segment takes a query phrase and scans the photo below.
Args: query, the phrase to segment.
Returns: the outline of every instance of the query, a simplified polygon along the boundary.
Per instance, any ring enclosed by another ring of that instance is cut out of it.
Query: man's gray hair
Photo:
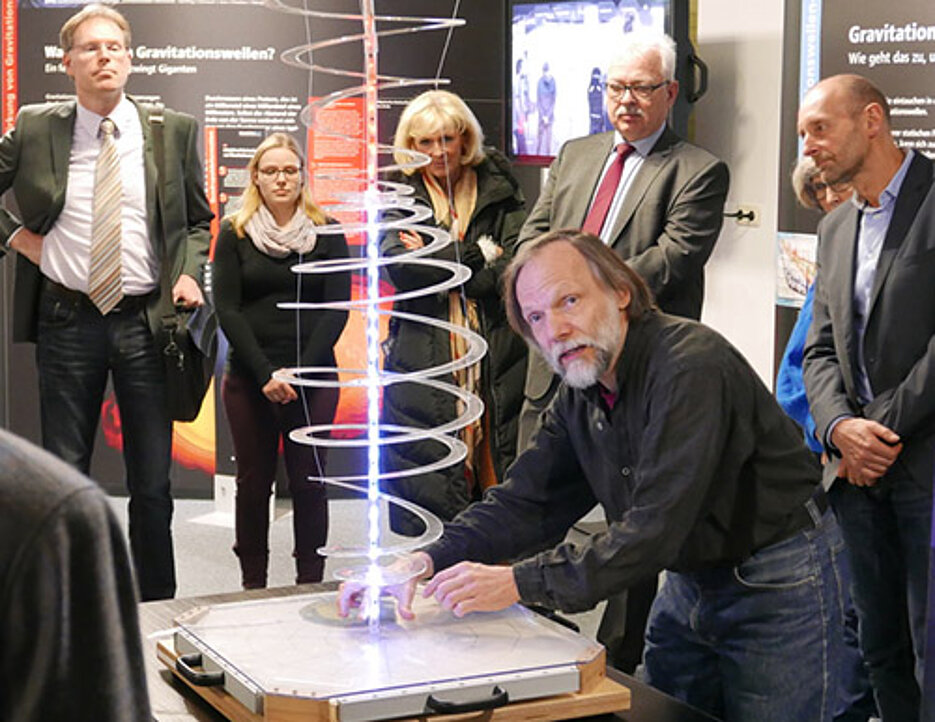
[[[675,79],[676,53],[676,42],[666,34],[655,31],[637,31],[625,35],[608,66],[608,69],[622,64],[636,57],[643,57],[650,54],[657,54],[660,59],[664,80],[670,81]]]
[[[805,208],[821,210],[821,205],[815,183],[821,181],[820,172],[812,158],[803,156],[799,158],[794,167],[791,176],[792,185],[797,199],[800,205]]]

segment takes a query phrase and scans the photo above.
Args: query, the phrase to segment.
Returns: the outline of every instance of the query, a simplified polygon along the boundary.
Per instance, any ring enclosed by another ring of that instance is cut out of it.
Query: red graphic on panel
[[[214,475],[216,468],[215,405],[214,381],[209,388],[199,415],[195,420],[189,423],[176,422],[173,426],[172,455],[173,460],[185,468],[200,471],[210,476]],[[102,403],[101,414],[101,426],[106,444],[118,452],[122,453],[122,428],[119,410],[114,394],[109,394]]]
[[[16,0],[0,0],[0,46],[2,50],[2,77],[0,77],[0,103],[2,103],[2,132],[6,133],[13,128],[18,108],[18,9]]]

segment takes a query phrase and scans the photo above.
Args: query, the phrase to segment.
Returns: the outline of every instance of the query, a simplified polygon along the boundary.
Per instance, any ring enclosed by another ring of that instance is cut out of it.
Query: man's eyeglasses
[[[276,180],[281,173],[288,179],[295,179],[301,171],[300,167],[292,166],[289,166],[281,168],[273,167],[268,167],[257,169],[260,176],[267,180]]]
[[[73,47],[73,50],[82,56],[88,57],[97,55],[103,51],[110,55],[118,55],[126,52],[126,48],[121,42],[112,41],[110,42],[93,42]]]
[[[614,82],[608,82],[606,86],[606,93],[613,100],[618,101],[622,99],[628,90],[633,97],[639,100],[648,100],[656,90],[668,85],[670,81],[665,80],[658,83],[649,85],[643,84],[622,84]]]

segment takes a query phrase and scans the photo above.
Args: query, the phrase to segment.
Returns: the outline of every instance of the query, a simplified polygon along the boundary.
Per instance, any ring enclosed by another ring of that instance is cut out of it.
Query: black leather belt
[[[42,292],[72,304],[97,309],[89,297],[83,292],[68,288],[61,284],[44,276],[42,284]],[[110,313],[134,313],[145,308],[153,293],[142,295],[125,295],[120,301],[117,306],[112,309]]]

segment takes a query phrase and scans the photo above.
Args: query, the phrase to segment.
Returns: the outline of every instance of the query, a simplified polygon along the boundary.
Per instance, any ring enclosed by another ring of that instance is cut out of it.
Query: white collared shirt
[[[88,287],[95,165],[100,151],[99,127],[103,117],[85,108],[79,102],[70,153],[64,208],[42,243],[41,271],[47,277],[71,289],[87,293]],[[120,160],[122,187],[122,276],[125,295],[144,295],[159,286],[159,260],[148,234],[142,124],[137,109],[124,95],[109,117],[116,125],[115,143]]]
[[[621,210],[628,190],[639,169],[667,126],[663,123],[658,130],[648,137],[629,143],[634,149],[626,158],[621,177],[601,230],[600,237],[605,244],[610,244],[613,240],[612,233],[617,217]],[[627,142],[618,131],[614,131],[614,143],[606,161],[596,189],[616,157],[616,148],[619,144]]]

